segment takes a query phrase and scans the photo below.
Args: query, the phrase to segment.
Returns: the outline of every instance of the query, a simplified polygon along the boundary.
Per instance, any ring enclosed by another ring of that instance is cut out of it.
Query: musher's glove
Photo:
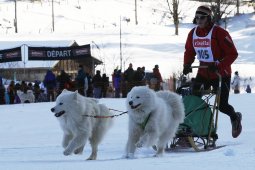
[[[209,65],[208,68],[209,73],[210,72],[214,72],[218,71],[218,69],[217,65],[216,65],[212,64],[214,65]]]
[[[192,72],[192,69],[190,64],[186,64],[188,65],[184,65],[183,72],[184,75],[186,75],[191,72]]]

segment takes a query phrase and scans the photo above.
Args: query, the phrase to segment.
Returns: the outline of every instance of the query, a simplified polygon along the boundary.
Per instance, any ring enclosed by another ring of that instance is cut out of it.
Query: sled
[[[199,92],[202,97],[194,96],[191,90],[191,87],[186,85],[182,85],[178,88],[177,92],[182,95],[183,100],[185,108],[185,117],[184,122],[179,125],[176,135],[172,141],[167,145],[166,150],[185,149],[192,148],[196,151],[205,151],[221,148],[216,146],[216,140],[218,139],[217,130],[219,107],[220,100],[221,78],[221,74],[217,73],[219,80],[219,85],[217,89],[210,89],[208,90],[200,89]],[[193,67],[194,68],[200,68],[198,66]]]

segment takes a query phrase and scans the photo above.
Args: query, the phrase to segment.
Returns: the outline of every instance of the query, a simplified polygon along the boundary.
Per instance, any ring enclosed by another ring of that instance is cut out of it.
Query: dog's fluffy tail
[[[177,122],[182,123],[184,121],[185,115],[184,106],[183,102],[181,98],[182,97],[177,94],[173,92],[169,91],[159,91],[156,93],[158,97],[162,98],[171,106],[173,113],[173,117]]]

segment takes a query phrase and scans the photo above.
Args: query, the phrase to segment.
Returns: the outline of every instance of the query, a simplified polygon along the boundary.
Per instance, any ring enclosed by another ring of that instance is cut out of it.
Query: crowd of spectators
[[[156,91],[161,89],[162,78],[159,69],[158,65],[155,65],[152,72],[146,73],[145,71],[145,67],[138,67],[135,71],[131,62],[128,68],[123,72],[117,69],[114,70],[112,76],[112,82],[109,81],[109,77],[105,73],[101,75],[101,71],[97,70],[95,75],[93,76],[85,72],[81,64],[78,69],[77,75],[74,80],[63,70],[61,70],[59,75],[55,75],[52,70],[48,70],[45,75],[44,79],[42,81],[28,82],[22,81],[20,82],[10,81],[7,85],[3,83],[3,80],[0,76],[0,104],[10,104],[25,103],[48,102],[55,101],[56,97],[65,89],[73,91],[77,90],[82,95],[88,97],[100,98],[113,97],[118,98],[122,97],[126,97],[128,92],[135,86],[148,86]]]

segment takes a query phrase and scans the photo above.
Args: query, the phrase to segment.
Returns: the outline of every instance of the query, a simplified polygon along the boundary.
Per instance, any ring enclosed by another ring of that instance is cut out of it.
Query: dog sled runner
[[[179,125],[177,133],[175,137],[167,147],[166,150],[185,149],[192,148],[196,151],[206,151],[216,149],[223,146],[216,146],[216,140],[218,139],[217,130],[218,117],[220,98],[221,80],[221,76],[222,75],[218,74],[219,81],[219,85],[217,89],[213,89],[205,90],[201,89],[199,92],[202,97],[197,97],[199,96],[192,95],[191,88],[190,86],[180,86],[177,91],[177,92],[183,96],[183,100],[185,108],[185,118],[183,123]],[[191,67],[194,68],[199,68],[197,67]]]

